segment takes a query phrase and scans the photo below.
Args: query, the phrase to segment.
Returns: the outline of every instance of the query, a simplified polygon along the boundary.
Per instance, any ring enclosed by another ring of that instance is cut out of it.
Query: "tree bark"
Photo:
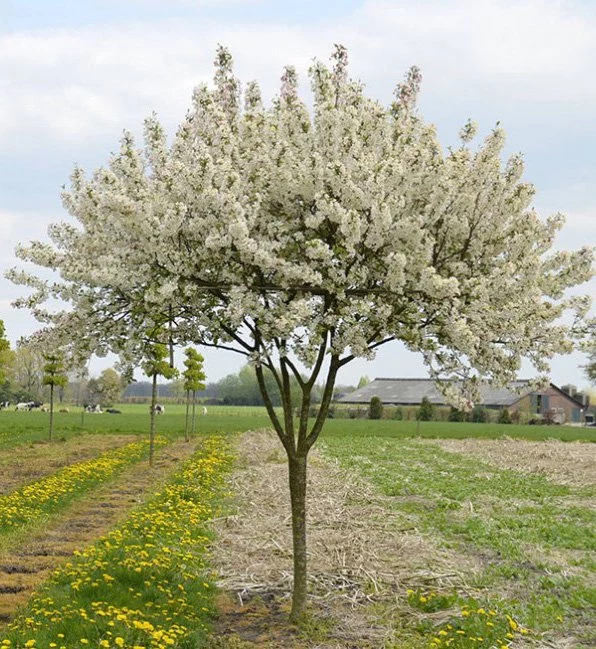
[[[156,413],[157,391],[157,374],[153,374],[152,391],[152,396],[150,412],[150,439],[149,460],[149,464],[152,468],[154,457],[154,442],[156,427]]]
[[[53,425],[54,403],[54,385],[50,383],[50,409],[49,432],[49,441],[52,442],[53,430]]]
[[[306,454],[289,458],[289,481],[292,517],[293,555],[294,579],[293,586],[292,605],[290,620],[294,623],[299,622],[305,611],[307,598],[307,553],[306,530],[306,492],[307,458]]]
[[[185,441],[188,442],[189,440],[189,420],[190,398],[190,390],[186,390],[186,405],[185,428]]]

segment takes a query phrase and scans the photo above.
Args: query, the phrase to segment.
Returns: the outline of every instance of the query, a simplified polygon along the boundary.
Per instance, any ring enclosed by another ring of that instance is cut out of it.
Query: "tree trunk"
[[[191,429],[193,438],[195,436],[196,428],[196,392],[197,391],[193,390],[192,397],[192,427]]]
[[[50,383],[50,409],[49,432],[49,441],[52,442],[53,430],[53,425],[54,403],[54,385]]]
[[[189,440],[189,420],[190,398],[190,390],[186,390],[186,404],[185,427],[185,441],[188,442]]]
[[[307,598],[307,555],[306,532],[306,491],[307,457],[305,453],[304,456],[289,458],[289,482],[291,501],[293,546],[294,580],[293,584],[292,607],[289,619],[294,623],[299,622],[305,611]]]
[[[150,441],[149,460],[149,464],[152,468],[153,465],[154,453],[154,442],[156,427],[156,413],[157,391],[157,374],[153,374],[152,391],[152,396],[150,412]]]

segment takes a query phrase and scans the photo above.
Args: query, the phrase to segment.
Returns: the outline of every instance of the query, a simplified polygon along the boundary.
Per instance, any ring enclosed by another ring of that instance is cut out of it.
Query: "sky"
[[[555,245],[562,250],[596,243],[596,79],[593,68],[596,57],[596,0],[203,0],[0,0],[0,314],[12,343],[39,326],[26,311],[12,309],[11,302],[24,291],[4,278],[5,269],[20,265],[13,252],[17,243],[46,238],[47,224],[69,218],[61,206],[60,193],[76,162],[89,172],[105,163],[125,128],[140,135],[144,118],[155,111],[171,134],[186,112],[194,85],[211,79],[215,48],[219,42],[231,48],[238,77],[244,82],[257,78],[268,101],[276,94],[283,65],[291,64],[297,67],[306,97],[308,93],[307,69],[314,58],[327,60],[336,42],[349,49],[351,75],[364,83],[370,95],[389,104],[393,90],[411,65],[419,65],[424,77],[418,106],[423,117],[436,125],[443,145],[455,143],[458,131],[470,116],[478,122],[481,134],[487,134],[499,121],[508,134],[508,152],[522,152],[526,163],[525,179],[537,186],[535,204],[542,216],[563,211],[568,220]],[[356,383],[360,377],[426,377],[421,358],[394,342],[382,348],[374,361],[355,361],[344,368],[339,383]],[[585,386],[583,353],[553,359],[551,377],[554,383]],[[207,378],[214,381],[240,369],[241,356],[205,349]],[[92,374],[111,364],[114,359],[97,359],[91,365]],[[594,280],[579,292],[596,293]],[[531,376],[529,367],[522,370],[522,379]]]

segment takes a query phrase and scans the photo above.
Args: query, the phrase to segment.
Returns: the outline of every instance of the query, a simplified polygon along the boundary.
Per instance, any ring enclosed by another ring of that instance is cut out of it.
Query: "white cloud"
[[[358,10],[330,24],[322,19],[306,26],[265,23],[187,23],[168,21],[9,33],[0,37],[0,88],[9,101],[0,104],[0,136],[7,147],[22,147],[24,142],[45,139],[71,144],[83,138],[94,140],[127,126],[133,128],[154,108],[168,120],[176,121],[187,107],[193,85],[210,77],[215,44],[222,41],[232,47],[242,79],[257,77],[271,95],[284,64],[290,62],[305,71],[314,55],[326,57],[334,42],[343,41],[350,47],[354,73],[365,80],[373,93],[388,100],[391,90],[412,62],[422,66],[425,77],[423,100],[441,101],[445,108],[501,98],[505,103],[518,102],[518,111],[535,110],[535,102],[541,102],[541,111],[553,115],[562,106],[596,104],[596,84],[585,81],[592,78],[591,62],[596,60],[596,15],[583,11],[577,2],[544,0],[463,0],[398,3],[371,0]]]

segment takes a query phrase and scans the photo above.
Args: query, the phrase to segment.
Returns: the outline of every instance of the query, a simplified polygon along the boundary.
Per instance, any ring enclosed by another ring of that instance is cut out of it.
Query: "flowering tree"
[[[521,181],[523,165],[517,154],[503,164],[504,131],[496,127],[474,151],[469,148],[476,129],[470,121],[461,131],[461,146],[443,152],[434,130],[415,111],[421,73],[412,67],[389,108],[366,96],[361,85],[348,78],[346,49],[338,45],[331,69],[318,61],[309,71],[315,103],[310,111],[298,95],[296,70],[288,66],[283,73],[280,93],[270,108],[264,108],[256,82],[247,84],[243,102],[228,50],[218,48],[214,86],[200,85],[193,94],[193,105],[170,144],[154,115],[145,122],[145,150],[138,150],[128,132],[108,166],[88,177],[77,167],[63,202],[75,222],[50,226],[51,244],[37,243],[17,249],[21,258],[59,272],[63,280],[51,283],[15,270],[11,279],[34,288],[32,296],[19,301],[48,326],[42,336],[68,343],[73,354],[114,351],[131,360],[140,353],[149,322],[167,322],[172,340],[233,350],[253,363],[270,419],[288,456],[294,547],[293,620],[303,611],[306,599],[306,547],[305,504],[307,456],[323,427],[339,370],[356,357],[372,358],[376,349],[390,341],[402,340],[408,348],[422,353],[432,375],[466,377],[460,394],[453,383],[445,389],[456,406],[475,399],[479,376],[501,384],[514,378],[524,357],[544,373],[553,354],[571,351],[574,324],[561,324],[560,317],[569,308],[581,317],[587,309],[586,301],[566,299],[564,290],[590,278],[593,251],[549,253],[554,237],[565,220],[559,214],[542,221],[531,207],[533,187]],[[274,410],[265,378],[269,372],[282,399],[282,415]],[[324,386],[316,417],[308,418],[314,385],[322,379]],[[43,307],[48,297],[66,300],[73,309],[53,314]],[[289,391],[292,379],[301,387],[301,401],[295,418]]]

